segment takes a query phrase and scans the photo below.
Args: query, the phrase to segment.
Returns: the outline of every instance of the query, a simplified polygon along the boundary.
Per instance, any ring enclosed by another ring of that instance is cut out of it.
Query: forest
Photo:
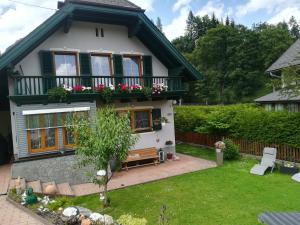
[[[251,102],[256,98],[266,94],[272,91],[271,79],[265,71],[296,39],[300,37],[300,26],[293,15],[288,22],[283,21],[275,25],[266,23],[253,24],[251,28],[240,24],[236,24],[234,20],[227,17],[224,21],[216,18],[214,14],[211,16],[194,16],[190,10],[186,23],[185,35],[177,38],[172,41],[174,46],[201,72],[203,79],[190,85],[190,93],[184,98],[185,102],[194,102],[207,105],[218,104],[227,104]],[[161,21],[159,20],[157,24],[161,30]]]

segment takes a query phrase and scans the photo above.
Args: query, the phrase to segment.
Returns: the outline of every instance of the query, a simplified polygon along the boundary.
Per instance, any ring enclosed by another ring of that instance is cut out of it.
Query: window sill
[[[53,158],[57,157],[61,157],[70,155],[74,155],[76,151],[68,149],[64,149],[64,153],[61,153],[61,150],[54,151],[50,151],[42,153],[32,153],[26,157],[24,157],[17,159],[14,160],[13,163],[26,162],[26,161],[39,160]]]

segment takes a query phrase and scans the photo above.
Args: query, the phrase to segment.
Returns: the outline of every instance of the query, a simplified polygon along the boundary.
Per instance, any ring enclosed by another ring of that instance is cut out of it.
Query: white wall
[[[141,102],[119,103],[115,103],[115,105],[114,105],[117,109],[126,107],[127,108],[133,108],[131,109],[145,107],[161,108],[161,115],[162,117],[166,117],[168,121],[165,126],[162,126],[162,129],[158,131],[147,132],[138,134],[139,136],[138,142],[136,144],[132,149],[141,149],[145,148],[156,147],[157,149],[166,147],[165,142],[170,140],[173,142],[173,146],[175,146],[175,137],[174,118],[174,114],[172,101],[171,100],[165,101],[155,101]],[[101,107],[103,105],[97,105],[97,107]]]
[[[154,76],[167,76],[168,72],[167,68],[155,57],[145,45],[135,37],[128,38],[128,30],[126,26],[90,23],[88,22],[73,22],[72,26],[69,33],[65,34],[61,28],[23,59],[16,67],[17,71],[21,65],[24,75],[40,75],[40,66],[38,54],[39,50],[76,50],[80,52],[98,51],[99,52],[108,52],[117,54],[132,53],[136,53],[144,55],[152,55],[153,61],[153,72]],[[104,37],[96,37],[95,32],[95,28],[104,28]]]

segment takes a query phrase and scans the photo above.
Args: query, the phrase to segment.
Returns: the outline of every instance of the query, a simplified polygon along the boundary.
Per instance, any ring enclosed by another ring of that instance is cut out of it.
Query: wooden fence
[[[277,148],[277,159],[294,162],[300,163],[300,148],[297,148],[286,145],[280,144],[269,144],[256,141],[248,141],[240,139],[231,139],[235,144],[239,146],[240,152],[243,153],[258,156],[262,156],[264,147],[273,147]],[[191,132],[185,133],[176,131],[176,140],[181,141],[186,143],[190,143],[197,144],[209,147],[214,147],[215,142],[220,140],[222,138]]]

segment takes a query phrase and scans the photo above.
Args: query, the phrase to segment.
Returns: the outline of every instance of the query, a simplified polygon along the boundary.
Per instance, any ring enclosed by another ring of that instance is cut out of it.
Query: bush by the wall
[[[224,159],[227,160],[235,160],[239,158],[239,150],[238,146],[233,143],[230,139],[225,139],[224,141],[225,145],[224,154]]]
[[[261,108],[252,104],[238,104],[240,105],[220,106],[190,106],[176,107],[175,122],[175,126],[178,131],[187,132],[196,132],[229,137],[234,138],[238,138],[250,141],[260,141],[265,143],[284,144],[290,145],[296,147],[300,147],[300,113],[291,113],[286,111],[280,112],[268,112]]]

